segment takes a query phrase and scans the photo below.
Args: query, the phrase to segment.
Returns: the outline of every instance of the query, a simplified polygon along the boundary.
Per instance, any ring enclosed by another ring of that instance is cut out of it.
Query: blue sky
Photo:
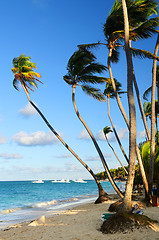
[[[1,36],[0,40],[1,52],[1,81],[0,96],[1,100],[0,109],[0,180],[16,180],[78,178],[90,179],[91,177],[83,167],[63,146],[52,134],[38,114],[32,109],[22,89],[18,93],[12,86],[13,75],[11,71],[12,65],[12,59],[23,53],[31,57],[33,62],[37,63],[38,72],[42,74],[42,80],[44,84],[39,84],[39,88],[30,97],[37,105],[54,128],[83,160],[96,172],[104,171],[96,151],[75,114],[71,100],[71,88],[63,80],[63,76],[67,73],[66,69],[67,63],[73,52],[77,50],[77,44],[104,41],[103,25],[115,0],[106,1],[100,0],[96,1],[84,0],[76,1],[70,0],[66,1],[44,0],[18,0],[12,1],[10,0],[1,2],[1,12],[0,16],[1,28]],[[107,104],[98,102],[87,96],[79,89],[76,90],[76,102],[79,110],[82,116],[90,127],[96,138],[106,158],[108,164],[110,168],[118,167],[119,164],[112,154],[102,135],[102,130],[106,125],[111,126],[107,114]],[[135,71],[141,94],[151,85],[152,60],[140,60],[134,59],[134,65]],[[117,107],[115,100],[111,100],[111,116],[121,138],[125,150],[128,155],[128,133],[124,122]],[[112,66],[114,75],[122,84],[124,90],[126,90],[126,68],[125,55],[121,53],[120,62]],[[133,46],[135,47],[142,48],[153,52],[156,40],[156,35],[150,40],[140,41]],[[108,54],[107,49],[103,47],[95,51],[98,62],[105,64]],[[137,112],[138,142],[144,141],[143,127],[137,106]],[[127,165],[114,139],[113,135],[109,135],[109,140],[116,150],[122,162]],[[122,96],[122,102],[128,115],[127,101],[126,96]],[[109,73],[105,73],[105,77],[109,77]]]

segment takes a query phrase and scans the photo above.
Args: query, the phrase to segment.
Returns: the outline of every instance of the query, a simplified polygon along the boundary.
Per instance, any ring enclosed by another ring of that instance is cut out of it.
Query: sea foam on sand
[[[132,232],[123,233],[109,234],[105,235],[99,231],[102,223],[101,217],[102,213],[107,213],[110,205],[113,201],[109,200],[108,202],[101,204],[88,203],[81,205],[75,207],[68,210],[59,211],[56,216],[48,217],[43,216],[37,220],[30,222],[26,222],[0,231],[0,240],[29,240],[27,239],[34,240],[42,239],[45,240],[107,240],[143,240],[159,240],[159,232],[153,230],[148,228],[147,229],[137,230],[137,229]],[[155,220],[159,221],[159,207],[151,207],[143,209],[143,213],[147,216]]]

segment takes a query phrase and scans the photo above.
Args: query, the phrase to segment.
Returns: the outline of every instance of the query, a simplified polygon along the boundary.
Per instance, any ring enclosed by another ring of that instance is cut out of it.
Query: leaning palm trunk
[[[150,140],[150,132],[147,122],[143,107],[143,105],[141,99],[139,90],[135,75],[134,73],[133,80],[133,81],[136,93],[137,98],[140,111],[144,126],[146,133],[147,139]],[[131,41],[129,41],[129,44],[131,44]]]
[[[124,150],[118,135],[115,128],[112,120],[110,114],[110,110],[109,97],[107,97],[108,112],[108,116],[110,120],[114,133],[116,137],[117,141],[124,156],[127,162],[128,164],[129,162],[129,160]]]
[[[73,85],[72,88],[73,92],[72,93],[72,99],[75,111],[77,115],[77,116],[84,126],[92,140],[97,151],[99,155],[105,170],[107,174],[108,178],[112,185],[114,189],[121,198],[123,198],[123,195],[118,187],[115,183],[111,176],[109,169],[107,165],[104,157],[103,154],[100,149],[97,143],[93,134],[86,123],[80,115],[75,102],[75,91],[76,85]]]
[[[153,62],[153,71],[152,88],[151,105],[151,146],[150,159],[150,163],[149,180],[149,189],[151,195],[152,186],[153,182],[154,168],[154,162],[155,144],[155,112],[155,97],[156,81],[156,77],[157,63],[157,59],[154,59]],[[159,45],[159,34],[158,36],[156,46],[155,45],[155,50],[154,55],[157,56]]]
[[[111,61],[110,61],[112,54],[112,49],[109,49],[108,62],[108,67],[110,75],[110,80],[111,78],[112,85],[115,95],[118,105],[119,108],[127,125],[128,129],[130,129],[129,122],[128,118],[124,109],[121,102],[119,95],[116,90],[115,82],[113,76],[111,66]],[[140,171],[141,173],[144,186],[145,187],[146,195],[148,195],[149,189],[147,179],[144,168],[140,153],[140,151],[136,142],[136,153],[140,169]]]
[[[129,172],[126,185],[126,189],[121,211],[124,212],[130,212],[131,210],[131,201],[133,185],[134,178],[135,172],[135,167],[136,147],[136,117],[135,104],[133,90],[133,81],[134,75],[132,59],[129,43],[129,28],[127,11],[126,4],[125,0],[122,0],[123,13],[124,17],[124,23],[125,41],[125,45],[127,64],[127,90],[128,94],[129,112],[130,123],[129,138]]]
[[[126,169],[118,157],[114,149],[109,142],[108,138],[107,137],[105,133],[105,137],[107,142],[109,146],[112,150],[115,156],[123,168],[126,174],[128,174],[127,170]]]
[[[95,202],[95,203],[99,203],[109,200],[108,195],[104,190],[100,182],[97,178],[93,171],[88,167],[89,166],[85,164],[82,160],[64,141],[59,135],[53,128],[41,112],[35,104],[31,101],[29,96],[23,84],[22,85],[24,90],[30,103],[39,114],[42,118],[46,124],[52,132],[61,142],[74,156],[87,170],[91,175],[94,179],[96,183],[97,184],[99,197],[98,198]]]

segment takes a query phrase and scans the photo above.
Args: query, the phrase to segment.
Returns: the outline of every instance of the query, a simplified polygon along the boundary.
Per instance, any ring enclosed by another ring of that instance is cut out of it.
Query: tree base
[[[103,203],[109,200],[110,200],[110,199],[107,194],[105,195],[99,196],[95,202],[95,204]]]
[[[126,233],[135,229],[141,229],[149,227],[150,228],[155,229],[155,228],[159,229],[159,226],[156,224],[157,222],[143,215],[138,214],[134,214],[130,213],[131,214],[125,213],[115,214],[111,216],[106,220],[103,223],[101,227],[100,231],[105,234],[112,234],[121,232]]]

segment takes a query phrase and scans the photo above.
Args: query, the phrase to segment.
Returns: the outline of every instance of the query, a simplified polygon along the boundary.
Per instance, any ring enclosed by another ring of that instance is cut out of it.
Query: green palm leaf
[[[36,70],[36,64],[31,62],[30,60],[31,58],[30,56],[26,56],[23,54],[18,57],[13,59],[13,65],[12,72],[13,72],[15,77],[13,81],[13,85],[16,90],[18,90],[18,82],[20,82],[23,86],[27,93],[29,93],[29,90],[34,91],[33,88],[36,88],[37,90],[37,81],[42,83],[38,78],[42,77],[41,76],[41,75],[33,70],[35,68]]]
[[[81,86],[83,91],[88,95],[101,102],[101,101],[105,101],[105,97],[101,92],[99,89],[91,87],[87,85],[82,85],[84,86]]]
[[[136,56],[142,58],[143,59],[144,58],[155,59],[159,60],[159,57],[155,56],[155,55],[148,51],[134,48],[131,47],[131,51],[133,56],[136,57]]]

